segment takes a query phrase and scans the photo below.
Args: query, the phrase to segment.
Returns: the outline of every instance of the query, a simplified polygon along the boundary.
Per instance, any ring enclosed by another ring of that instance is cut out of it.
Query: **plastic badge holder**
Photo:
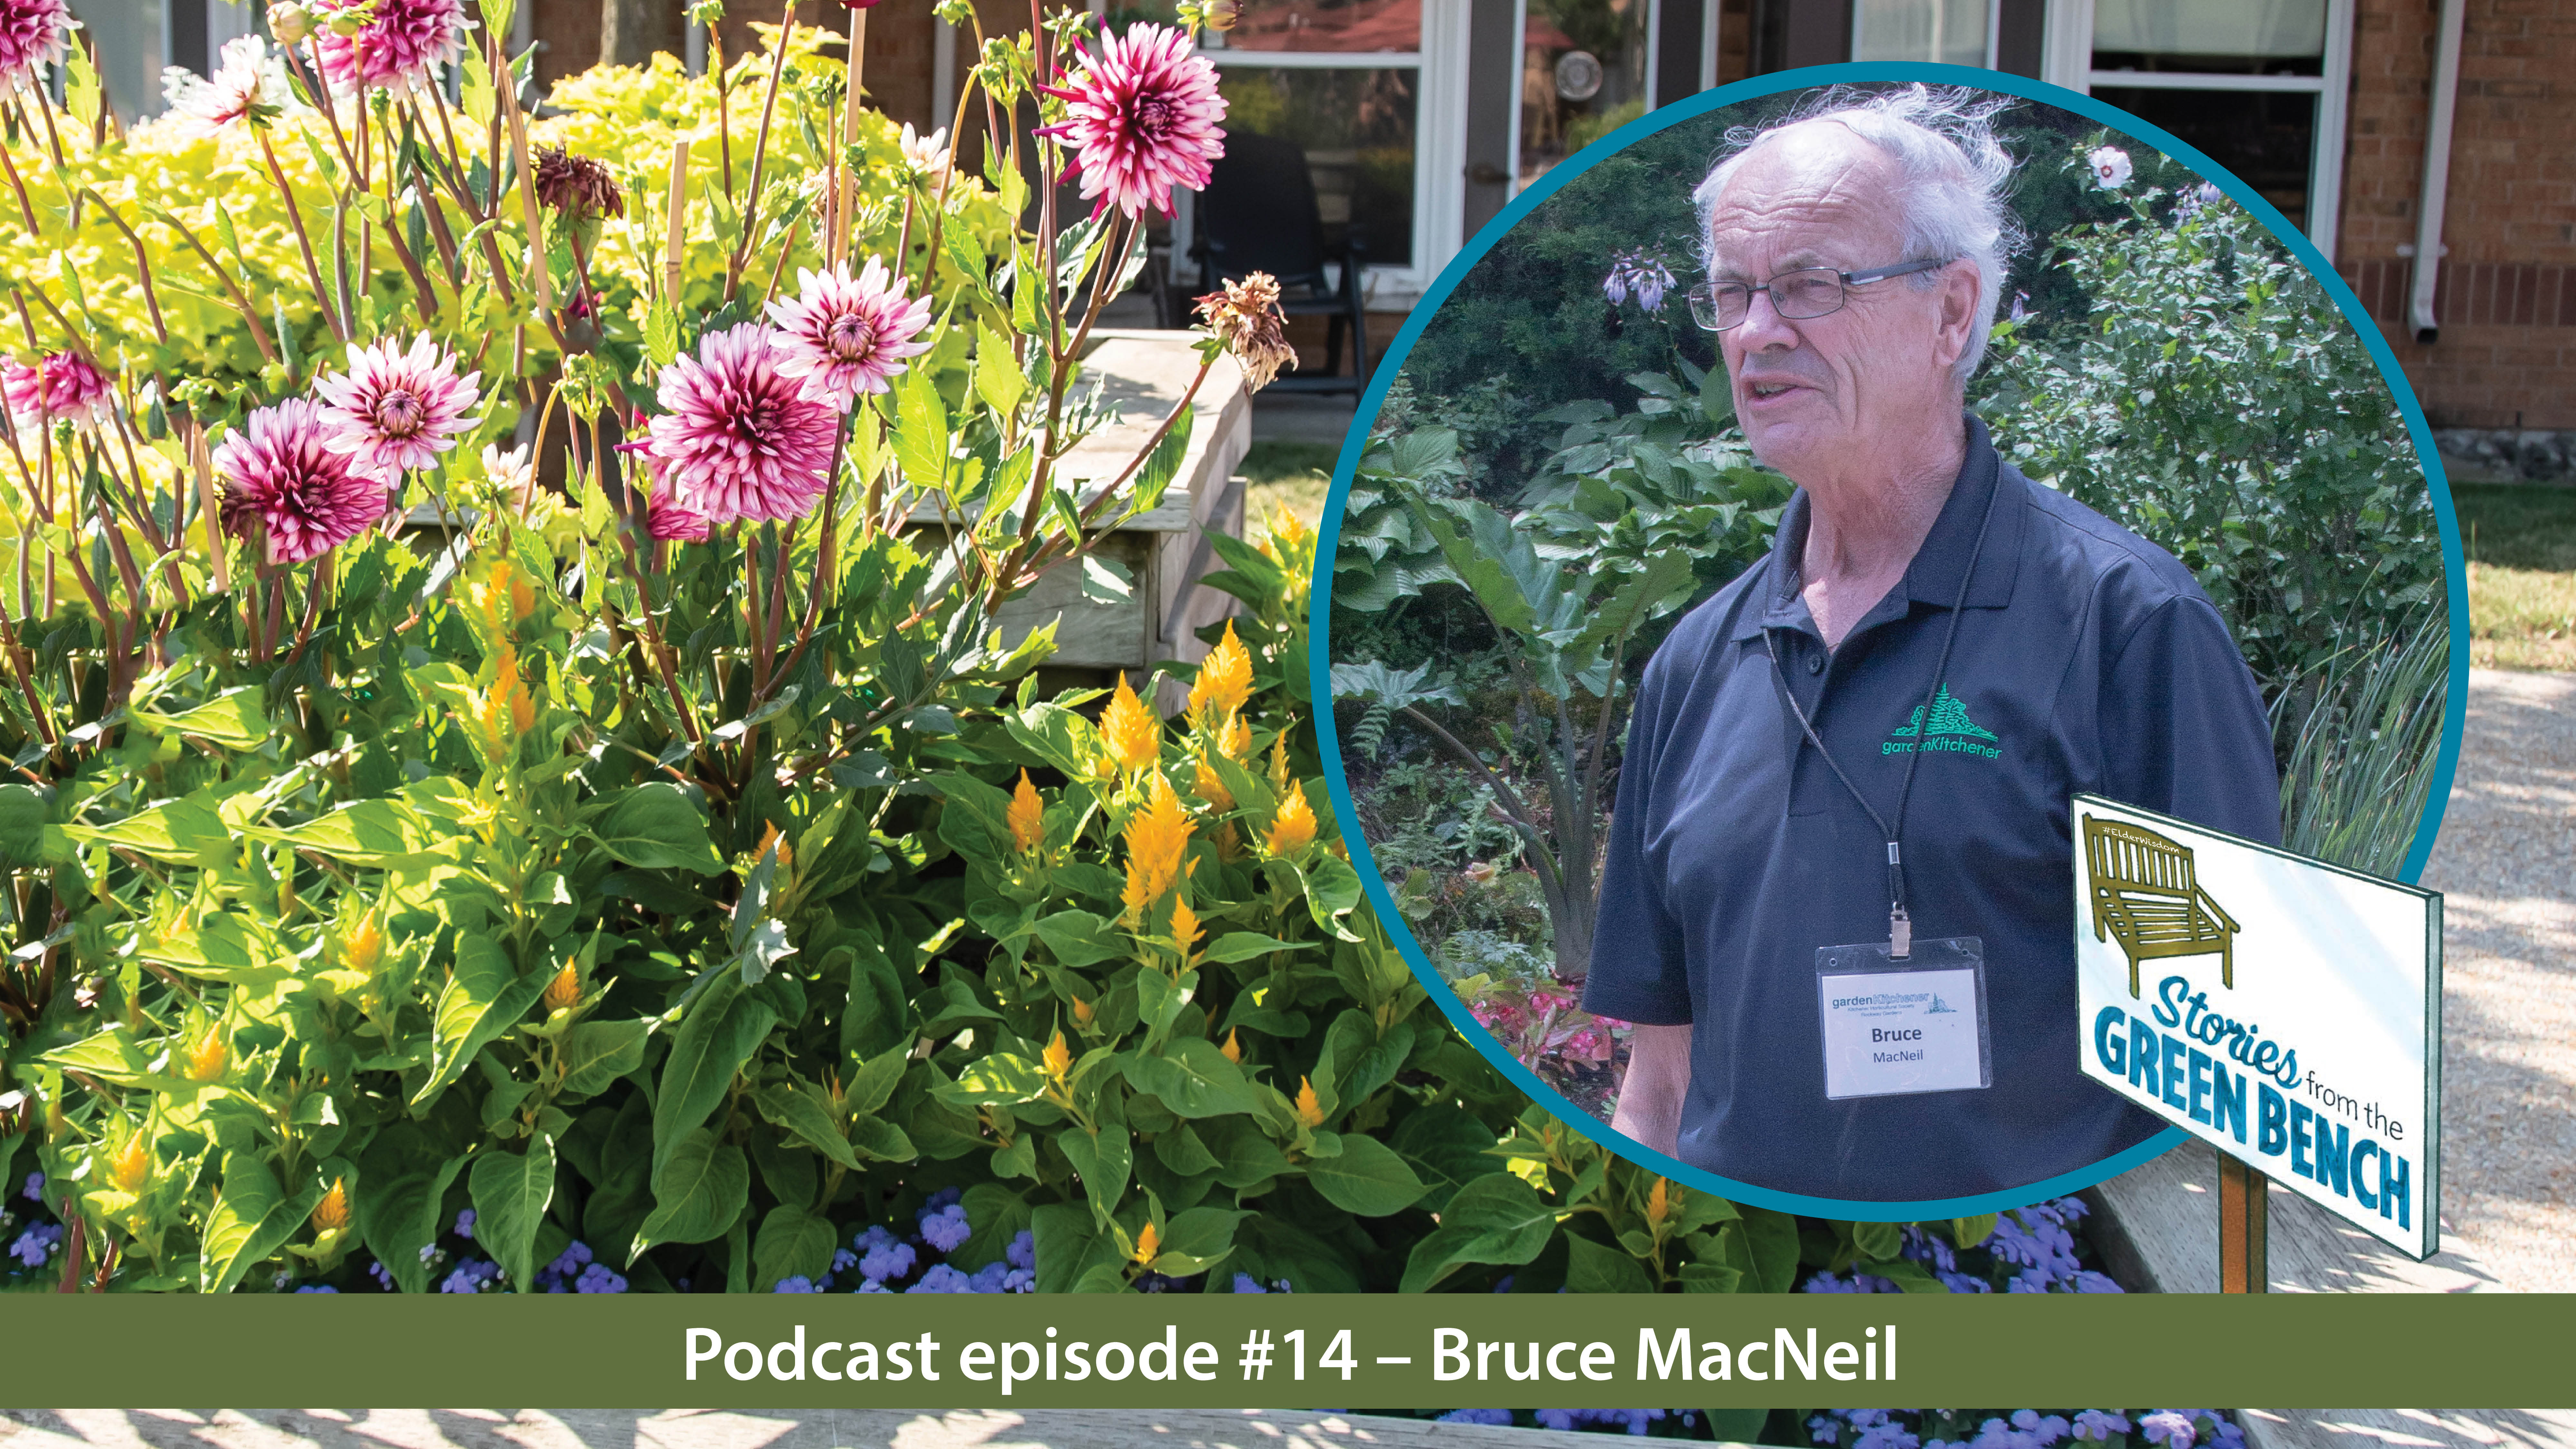
[[[1981,937],[1918,939],[1907,959],[1892,959],[1886,941],[1818,948],[1816,959],[1827,1099],[1981,1089],[1992,1085],[1991,1046]]]

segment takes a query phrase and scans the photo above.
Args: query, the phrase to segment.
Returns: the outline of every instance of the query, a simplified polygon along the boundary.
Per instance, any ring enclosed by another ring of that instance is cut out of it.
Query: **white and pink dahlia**
[[[343,95],[378,88],[427,90],[439,66],[453,62],[460,54],[466,23],[462,0],[308,0],[306,7],[314,23],[311,39],[324,76],[332,90]]]
[[[710,538],[711,526],[707,519],[672,496],[648,496],[647,531],[652,540],[702,542]]]
[[[905,359],[927,351],[930,343],[914,340],[930,320],[931,301],[907,299],[900,285],[877,258],[870,258],[856,280],[843,265],[821,274],[800,268],[800,293],[794,300],[770,302],[766,311],[778,328],[775,340],[780,372],[802,379],[805,396],[847,412],[857,394],[887,392],[891,377],[907,370]]]
[[[314,388],[330,433],[327,446],[350,457],[357,470],[390,479],[410,470],[430,468],[476,420],[466,415],[478,398],[479,372],[457,376],[456,360],[425,335],[416,335],[407,351],[392,339],[350,348],[348,372],[318,379]]]
[[[65,0],[0,0],[0,95],[16,89],[32,89],[42,83],[44,67],[60,60],[65,52],[68,34],[75,21]]]
[[[209,138],[248,121],[264,121],[282,113],[290,93],[280,61],[270,55],[263,37],[246,34],[227,42],[220,51],[221,63],[210,78],[202,78],[184,67],[172,66],[164,70],[164,89],[170,112],[169,124],[183,135]]]
[[[0,358],[0,392],[13,425],[23,431],[66,420],[88,430],[103,427],[112,421],[112,386],[107,376],[84,356],[68,351],[44,355],[31,367],[12,359]]]
[[[788,356],[774,328],[747,322],[703,338],[697,357],[681,357],[663,370],[656,397],[665,411],[651,421],[649,452],[670,485],[671,500],[717,525],[743,520],[786,521],[810,513],[825,489],[840,418],[833,407],[806,395],[804,378],[786,371]]]
[[[329,446],[331,430],[323,409],[304,398],[290,398],[254,413],[217,448],[211,462],[222,483],[220,518],[226,530],[248,541],[254,523],[264,528],[269,562],[288,565],[314,557],[352,538],[386,518],[390,491],[385,481],[356,470],[349,456]]]
[[[1074,163],[1083,176],[1081,195],[1095,201],[1095,212],[1113,205],[1132,217],[1147,207],[1168,213],[1173,186],[1201,189],[1207,182],[1212,162],[1223,154],[1221,122],[1227,109],[1213,64],[1196,55],[1185,31],[1142,23],[1102,42],[1099,54],[1078,46],[1085,67],[1065,85],[1040,88],[1070,103],[1065,121],[1038,132],[1064,141],[1075,150]]]

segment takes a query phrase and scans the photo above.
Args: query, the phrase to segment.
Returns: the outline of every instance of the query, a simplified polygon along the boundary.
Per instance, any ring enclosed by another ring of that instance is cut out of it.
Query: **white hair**
[[[1970,343],[1952,370],[1963,387],[1983,360],[2009,260],[2025,240],[2006,202],[2016,163],[1993,137],[1993,117],[2015,103],[2009,98],[1957,87],[1934,88],[1919,83],[1900,89],[1873,93],[1846,86],[1831,87],[1798,111],[1762,129],[1739,127],[1727,132],[1727,148],[1694,191],[1702,262],[1713,267],[1709,232],[1720,195],[1746,158],[1790,126],[1833,121],[1879,149],[1896,164],[1903,256],[1890,261],[1961,257],[1976,264],[1978,289]],[[1908,279],[1920,290],[1937,286],[1939,273],[1918,273]]]

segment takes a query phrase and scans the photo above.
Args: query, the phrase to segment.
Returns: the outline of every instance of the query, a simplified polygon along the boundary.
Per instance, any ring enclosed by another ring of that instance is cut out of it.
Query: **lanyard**
[[[1911,956],[1912,928],[1907,907],[1900,841],[1916,770],[1926,749],[1933,707],[1943,683],[1967,597],[1986,538],[1995,502],[2003,488],[1998,469],[1954,604],[1932,680],[1916,718],[1917,739],[1906,768],[1893,823],[1879,813],[1826,748],[1781,667],[1770,627],[1762,631],[1773,674],[1806,738],[1879,829],[1885,840],[1891,902],[1889,955],[1893,959],[1907,959]]]

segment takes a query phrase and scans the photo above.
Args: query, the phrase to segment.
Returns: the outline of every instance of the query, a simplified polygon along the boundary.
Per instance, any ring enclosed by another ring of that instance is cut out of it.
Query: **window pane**
[[[2320,74],[2325,40],[2326,0],[2096,0],[2094,38],[2094,68],[2275,74]]]
[[[1925,61],[1983,67],[1986,63],[1988,6],[1985,0],[1860,0],[1856,6],[1853,59],[1865,61]]]
[[[1223,35],[1209,34],[1205,40],[1209,49],[1345,53],[1414,52],[1420,48],[1421,0],[1244,0],[1237,25]]]
[[[1574,151],[1645,112],[1648,97],[1647,30],[1651,0],[1528,0],[1524,33],[1519,181],[1524,187]]]
[[[2177,135],[2247,182],[2297,226],[2307,227],[2317,99],[2313,94],[2149,88],[2096,84],[2091,94]]]
[[[1304,150],[1328,242],[1356,228],[1372,266],[1404,266],[1412,264],[1418,71],[1412,68],[1352,69],[1230,65],[1222,68],[1221,91],[1228,103],[1227,129],[1291,141]]]

